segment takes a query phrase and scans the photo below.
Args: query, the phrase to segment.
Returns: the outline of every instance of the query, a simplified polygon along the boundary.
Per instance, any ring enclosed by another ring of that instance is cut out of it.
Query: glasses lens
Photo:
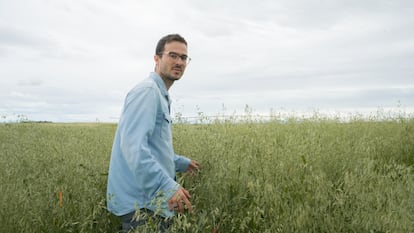
[[[186,55],[180,55],[176,53],[172,52],[170,52],[166,54],[171,58],[171,59],[176,61],[176,60],[180,58],[184,63],[188,64],[191,60],[191,58],[190,58]]]
[[[168,56],[174,60],[177,60],[179,56],[178,55],[178,54],[173,53],[169,53]]]

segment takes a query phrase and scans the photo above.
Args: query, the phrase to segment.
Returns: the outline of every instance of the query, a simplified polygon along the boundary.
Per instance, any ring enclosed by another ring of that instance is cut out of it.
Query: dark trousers
[[[164,232],[172,225],[173,221],[169,218],[167,219],[161,216],[157,215],[152,211],[147,209],[140,209],[136,216],[136,210],[128,214],[121,216],[122,222],[122,228],[123,232],[128,232],[132,230],[138,229],[142,229],[142,232],[148,233],[151,232]]]

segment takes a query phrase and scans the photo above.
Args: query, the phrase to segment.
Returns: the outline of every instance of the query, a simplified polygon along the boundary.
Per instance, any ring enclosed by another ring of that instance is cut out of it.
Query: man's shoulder
[[[133,94],[138,93],[149,91],[156,91],[157,86],[155,82],[150,78],[146,78],[133,87],[129,92],[129,94]]]
[[[139,96],[144,96],[151,95],[158,96],[159,92],[157,84],[156,85],[155,81],[150,78],[146,78],[140,82],[128,92],[127,97],[126,95],[127,101],[132,101],[130,100],[134,99]]]
[[[156,82],[152,79],[148,77],[149,78],[146,78],[137,84],[132,90],[143,88],[155,88],[157,87]]]

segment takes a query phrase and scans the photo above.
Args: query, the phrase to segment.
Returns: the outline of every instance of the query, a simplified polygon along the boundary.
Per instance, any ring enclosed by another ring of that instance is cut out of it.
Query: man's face
[[[187,57],[187,48],[185,44],[180,42],[173,41],[169,43],[165,44],[164,51],[162,56],[155,55],[155,61],[157,66],[155,71],[165,80],[171,81],[173,82],[180,79],[184,73],[185,67],[186,69],[187,62],[181,59]]]

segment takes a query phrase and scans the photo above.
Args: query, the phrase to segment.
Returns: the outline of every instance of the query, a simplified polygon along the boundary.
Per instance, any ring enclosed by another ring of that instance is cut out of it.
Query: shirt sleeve
[[[145,198],[152,200],[158,195],[165,195],[168,201],[180,186],[170,177],[164,172],[152,153],[148,143],[148,141],[154,130],[156,122],[156,117],[157,111],[156,107],[159,99],[155,89],[150,87],[146,87],[141,90],[127,96],[122,117],[122,128],[120,133],[121,137],[120,142],[122,152],[128,164],[129,168],[136,177],[137,185],[146,196]]]
[[[187,169],[191,161],[191,160],[183,156],[176,154],[175,153],[174,160],[177,173],[178,172],[186,172]]]

